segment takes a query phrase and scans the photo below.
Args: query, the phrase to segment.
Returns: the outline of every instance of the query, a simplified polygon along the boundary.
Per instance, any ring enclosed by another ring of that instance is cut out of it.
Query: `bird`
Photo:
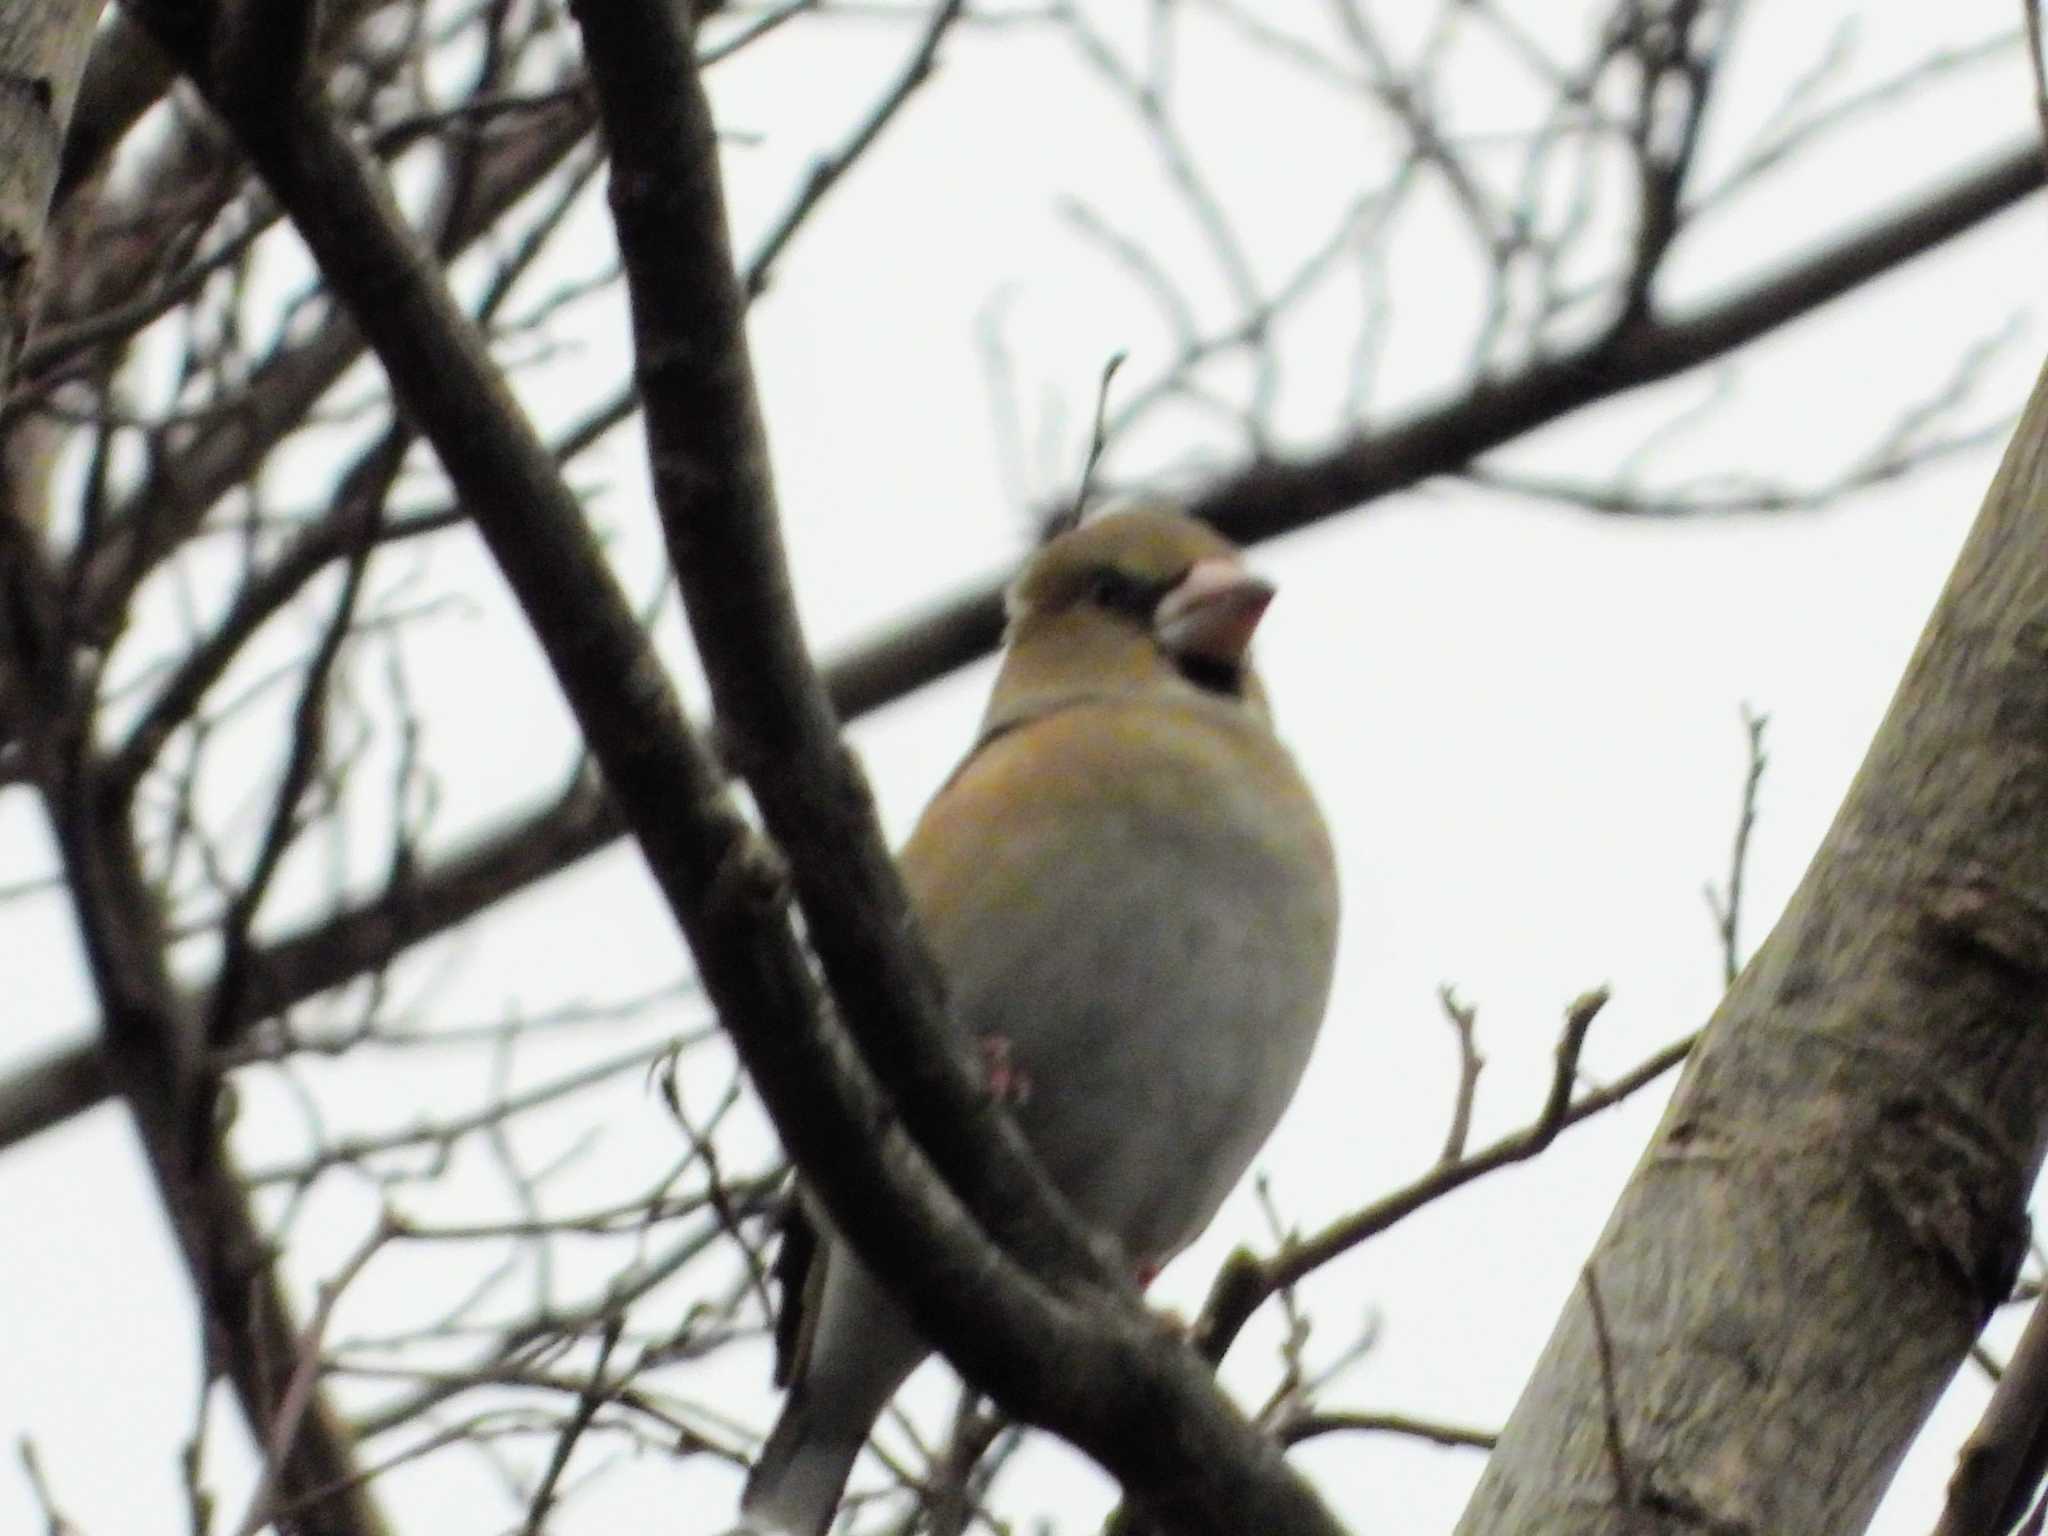
[[[950,1015],[1051,1179],[1086,1223],[1111,1238],[1142,1283],[1202,1232],[1269,1136],[1301,1080],[1326,1009],[1337,943],[1338,891],[1332,842],[1312,790],[1277,734],[1248,646],[1275,592],[1220,533],[1171,506],[1139,505],[1084,521],[1043,544],[1007,591],[1004,655],[974,743],[928,805],[899,855],[911,903],[946,983]],[[742,1493],[740,1532],[823,1536],[876,1418],[931,1347],[821,1214],[799,1201],[777,1266],[783,1289],[777,1380],[790,1390]]]

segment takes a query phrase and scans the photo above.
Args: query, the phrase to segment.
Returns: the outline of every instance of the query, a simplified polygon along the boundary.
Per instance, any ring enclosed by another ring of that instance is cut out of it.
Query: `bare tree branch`
[[[814,161],[797,195],[764,237],[746,266],[743,286],[749,300],[767,290],[775,264],[800,227],[845,172],[864,155],[933,70],[940,42],[960,13],[963,0],[946,0],[934,8],[905,67],[890,88],[878,99],[843,147]]]
[[[231,125],[365,329],[511,582],[697,956],[707,992],[720,1006],[772,1110],[829,1207],[890,1261],[882,1271],[978,1374],[997,1361],[1037,1374],[1003,1390],[1041,1394],[1082,1427],[1077,1437],[1164,1506],[1201,1529],[1242,1529],[1244,1513],[1265,1529],[1335,1529],[1276,1453],[1233,1414],[1182,1349],[1140,1322],[1084,1315],[1042,1293],[991,1252],[898,1132],[874,1136],[879,1105],[819,1008],[775,894],[778,878],[724,797],[716,769],[694,741],[638,627],[581,525],[580,511],[389,204],[320,105],[278,78],[212,73],[223,45],[154,10],[160,34]],[[688,141],[699,157],[682,190],[717,199],[709,119],[671,13],[660,5],[637,16],[605,10],[584,18],[593,66],[655,88],[605,87],[606,110],[653,112],[653,132],[632,148],[669,158]],[[1111,1443],[1117,1427],[1164,1391],[1176,1404],[1185,1434],[1169,1446],[1146,1434]],[[1080,1328],[1096,1347],[1089,1381],[1043,1365],[1050,1343]],[[938,1280],[913,1255],[937,1258],[939,1275],[984,1277],[966,1287]],[[1218,1505],[1224,1489],[1253,1502]],[[939,1071],[961,1075],[959,1063],[940,1058]],[[744,391],[744,374],[718,383]]]
[[[1320,454],[1255,463],[1200,488],[1191,498],[1192,510],[1245,542],[1274,537],[1461,467],[1478,456],[1600,399],[1674,376],[1787,325],[1869,280],[2002,212],[2041,185],[2043,170],[2036,144],[2015,147],[1922,197],[1907,201],[1858,231],[1761,275],[1682,316],[1644,319],[1413,413],[1404,420]]]
[[[43,799],[60,831],[58,868],[0,888],[24,918],[68,891],[105,1013],[99,1036],[0,1079],[0,1149],[117,1091],[129,1098],[200,1295],[211,1355],[272,1458],[242,1518],[325,1529],[387,1468],[470,1454],[498,1483],[508,1527],[554,1522],[623,1455],[705,1458],[722,1478],[751,1460],[750,1408],[702,1386],[713,1356],[757,1347],[769,1325],[762,1277],[777,1180],[735,1044],[853,1236],[927,1313],[926,1332],[1029,1419],[1069,1431],[1131,1482],[1132,1520],[1210,1524],[1266,1529],[1293,1497],[1278,1448],[1345,1431],[1484,1444],[1480,1430],[1325,1404],[1325,1388],[1374,1344],[1375,1320],[1327,1350],[1309,1273],[1660,1077],[1692,1044],[1681,1040],[1605,1088],[1576,1073],[1590,1009],[1567,1021],[1547,1101],[1521,1132],[1470,1148],[1479,1063],[1469,1011],[1447,999],[1461,1054],[1450,1129],[1414,1179],[1303,1239],[1264,1189],[1270,1258],[1236,1257],[1217,1280],[1201,1341],[1219,1356],[1263,1300],[1279,1302],[1278,1381],[1244,1426],[1032,1188],[1038,1176],[949,1049],[836,724],[987,652],[1002,628],[996,583],[984,580],[811,676],[786,593],[704,111],[658,48],[652,1],[597,14],[594,77],[561,0],[137,0],[97,31],[36,284],[15,313],[36,328],[0,414],[0,786]],[[1112,28],[1101,5],[777,0],[708,33],[698,69],[748,51],[750,71],[848,26],[886,29],[884,71],[777,211],[734,132],[723,157],[760,216],[748,246],[771,262],[852,163],[960,94],[918,88],[970,33],[1020,28],[1135,129],[1150,194],[1078,216],[1167,343],[1098,419],[1090,487],[1190,486],[1257,537],[1446,475],[1638,519],[1811,508],[1920,469],[1992,430],[1959,418],[1988,346],[1837,472],[1776,485],[1744,467],[1651,484],[1674,427],[1656,427],[1610,476],[1523,466],[1524,432],[1740,346],[2016,201],[2040,171],[1952,180],[1843,237],[1786,229],[1709,301],[1674,311],[1660,273],[1694,228],[1823,138],[2013,45],[1970,44],[1846,92],[1842,33],[1745,143],[1724,143],[1732,0],[1613,0],[1571,41],[1490,0],[1439,0],[1399,29],[1350,0],[1315,18],[1269,18],[1237,0],[1162,3]],[[450,1020],[438,989],[483,981],[455,944],[390,971],[407,951],[637,829],[706,966],[709,988],[633,982],[528,1008],[527,990]],[[529,761],[521,811],[464,843],[441,838],[464,762],[438,724],[439,614],[466,620],[472,508],[547,637],[593,754],[554,792]],[[1318,169],[1316,228],[1292,251],[1243,219],[1193,48],[1221,27],[1245,58],[1358,115],[1370,147]],[[907,1402],[875,1449],[884,1477],[846,1500],[853,1530],[998,1529],[989,1482],[1032,1430],[984,1406],[935,1439]],[[1632,1285],[1602,1257],[1594,1321],[1601,1387],[1580,1418],[1615,1426],[1589,1476],[1646,1527],[1713,1507],[1663,1480],[1651,1430],[1655,1346]],[[503,391],[581,348],[621,269],[585,246],[601,86],[620,143],[614,205],[632,264],[642,373],[601,383],[540,446]],[[1366,415],[1392,319],[1394,250],[1425,228],[1475,262],[1465,380]],[[335,1203],[368,1190],[391,1214],[379,1271],[452,1277],[338,1337],[321,1290],[298,1326],[281,1291]],[[675,566],[626,600],[602,546],[644,528],[641,506],[578,508],[564,478],[612,474],[592,448],[639,410],[643,375]],[[717,724],[689,734],[647,642],[685,594],[718,695]],[[1456,72],[1483,57],[1532,87],[1498,124],[1474,133]],[[214,1521],[206,1393],[184,1464],[193,1529]],[[1305,329],[1351,315],[1349,387],[1317,376]],[[1740,828],[1717,924],[1733,969],[1748,834]],[[724,799],[736,769],[794,868],[787,871]],[[635,1147],[652,1087],[669,1100],[683,1146]],[[1047,404],[1044,461],[1073,466],[1078,415]],[[343,1085],[389,1068],[400,1100],[362,1114]],[[1968,1223],[1902,1179],[1919,1232]],[[199,76],[195,93],[133,18],[148,11]],[[317,257],[312,274],[260,169],[283,187]],[[444,1102],[429,1070],[461,1060],[475,1085]],[[276,910],[322,900],[328,915],[277,936]],[[451,1217],[440,1197],[477,1172],[485,1187]],[[415,235],[378,195],[386,173],[404,190]],[[1710,113],[1720,179],[1692,167]]]
[[[1484,1472],[1460,1531],[1674,1532],[1714,1525],[1807,1530],[1860,1528],[1874,1509],[1907,1443],[1993,1309],[2006,1300],[2026,1249],[2025,1202],[2048,1144],[2048,1044],[2021,1023],[2037,1016],[2047,969],[2048,671],[2031,637],[2048,619],[2048,564],[2013,556],[2048,540],[2048,373],[2044,373],[1953,573],[1846,800],[1785,914],[1731,988],[1594,1252],[1612,1340],[1627,1350],[1630,1401],[1658,1406],[1630,1417],[1634,1505],[1588,1498],[1604,1457],[1596,1322],[1575,1295]]]
[[[1584,995],[1568,1009],[1556,1052],[1557,1061],[1543,1108],[1528,1126],[1455,1161],[1441,1162],[1417,1179],[1262,1262],[1241,1249],[1216,1277],[1196,1330],[1197,1347],[1212,1361],[1220,1361],[1256,1309],[1277,1292],[1456,1189],[1498,1169],[1540,1155],[1563,1130],[1626,1099],[1686,1060],[1699,1036],[1688,1035],[1652,1055],[1612,1083],[1571,1099],[1586,1034],[1608,997],[1603,988]]]
[[[1750,844],[1755,829],[1759,788],[1768,762],[1763,743],[1770,717],[1743,707],[1743,721],[1747,737],[1747,763],[1725,889],[1718,892],[1709,884],[1705,893],[1714,920],[1722,951],[1724,985],[1733,985],[1744,961],[1740,929]]]
[[[1680,321],[1654,321],[1645,338],[1536,365],[1515,379],[1497,381],[1361,438],[1352,446],[1322,457],[1254,466],[1196,493],[1196,507],[1243,541],[1279,536],[1460,466],[1586,404],[1670,376],[1773,331],[1874,276],[1978,225],[2032,191],[2042,179],[2039,155],[2029,142],[1933,195],[1905,204],[1864,229]],[[413,874],[409,887],[308,929],[260,967],[278,979],[272,1011],[390,962],[397,954],[618,840],[624,827],[593,786],[513,819],[434,869]],[[840,718],[851,718],[915,690],[991,651],[1002,632],[1000,583],[988,582],[870,643],[827,671]],[[37,1133],[99,1100],[85,1095],[91,1047],[80,1043],[20,1072],[0,1089],[0,1148]]]
[[[2001,1536],[2018,1522],[2048,1469],[2048,1313],[2037,1299],[2019,1345],[2005,1368],[1995,1378],[1997,1385],[1977,1425],[1961,1450],[1933,1536]]]
[[[711,113],[689,56],[658,5],[577,7],[614,157],[612,201],[629,280],[657,505],[721,720],[722,740],[790,860],[796,891],[838,1010],[916,1140],[949,1186],[1009,1251],[1025,1256],[1036,1276],[1085,1297],[1113,1275],[953,1041],[938,981],[857,767],[841,742],[825,692],[804,652],[781,552],[765,446],[745,355],[742,293],[731,272]],[[822,1190],[836,1223],[964,1371],[1012,1412],[1057,1429],[1098,1459],[1168,1523],[1191,1530],[1336,1530],[1334,1521],[1266,1443],[1210,1388],[1196,1386],[1185,1351],[1146,1345],[1146,1332],[1104,1306],[1119,1294],[1105,1287],[1091,1312],[1063,1322],[1029,1279],[992,1265],[1002,1290],[979,1315],[938,1294],[916,1260],[870,1236],[864,1211],[842,1208]],[[1085,1345],[1129,1379],[1135,1394],[1097,1378],[1081,1393],[1046,1368]],[[807,1177],[821,1176],[768,1083],[761,1088]]]
[[[66,728],[81,712],[72,657],[60,647],[50,577],[18,523],[0,519],[0,659],[17,689],[14,731],[26,746],[52,825],[104,1023],[102,1057],[110,1082],[131,1110],[203,1317],[208,1369],[228,1376],[257,1439],[285,1406],[284,1391],[300,1349],[288,1302],[238,1181],[222,1156],[215,1086],[205,1063],[200,1021],[185,1005],[167,971],[160,913],[124,818],[100,797],[90,746]],[[293,1409],[300,1424],[277,1469],[278,1487],[305,1505],[303,1527],[314,1536],[383,1536],[383,1518],[356,1480],[352,1442],[323,1397]]]

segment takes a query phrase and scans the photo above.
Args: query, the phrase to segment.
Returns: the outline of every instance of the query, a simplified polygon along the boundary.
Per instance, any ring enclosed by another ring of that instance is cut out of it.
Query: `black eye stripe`
[[[1179,579],[1148,580],[1110,566],[1103,566],[1091,572],[1086,589],[1088,601],[1109,611],[1144,622],[1150,621],[1160,602]]]

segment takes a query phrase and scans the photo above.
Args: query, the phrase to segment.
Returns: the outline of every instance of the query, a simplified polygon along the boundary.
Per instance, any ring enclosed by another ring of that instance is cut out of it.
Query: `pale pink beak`
[[[1243,658],[1254,632],[1277,588],[1249,572],[1240,562],[1226,557],[1211,557],[1198,561],[1158,605],[1153,627],[1161,645],[1171,654],[1196,656],[1233,665]]]

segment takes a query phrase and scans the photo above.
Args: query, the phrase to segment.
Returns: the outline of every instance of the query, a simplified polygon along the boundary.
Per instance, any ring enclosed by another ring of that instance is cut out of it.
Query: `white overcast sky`
[[[1289,1219],[1313,1227],[1423,1169],[1441,1144],[1456,1061],[1434,994],[1448,980],[1481,1011],[1480,1138],[1521,1124],[1539,1104],[1561,1006],[1598,982],[1615,993],[1586,1054],[1593,1075],[1618,1073],[1712,1011],[1720,962],[1700,888],[1723,875],[1744,763],[1743,705],[1772,716],[1748,915],[1752,945],[1788,894],[1854,770],[1996,462],[1989,449],[1820,513],[1638,525],[1438,483],[1256,552],[1281,589],[1260,642],[1280,721],[1328,807],[1342,857],[1347,915],[1337,994],[1309,1081],[1261,1162]],[[1159,366],[1161,335],[1141,299],[1056,213],[1070,194],[1183,251],[1148,145],[1059,42],[1021,29],[956,35],[934,81],[791,252],[751,331],[802,606],[820,654],[1015,560],[1029,537],[993,428],[979,335],[997,312],[1019,382],[1035,493],[1071,475],[1094,375],[1109,352],[1130,349],[1129,381]],[[63,1507],[90,1536],[151,1536],[187,1529],[176,1469],[196,1390],[190,1306],[122,1111],[108,1107],[1,1159],[0,1436],[32,1435]],[[1714,469],[1813,482],[1852,460],[1983,341],[2004,335],[1965,421],[1995,421],[2017,405],[2038,359],[2044,211],[2034,202],[1723,369],[1569,421],[1518,451],[1517,465],[1595,480],[1625,462],[1655,428],[1726,392],[1649,460],[1652,479]],[[1372,1314],[1378,1342],[1331,1401],[1498,1425],[1657,1113],[1648,1097],[1343,1259],[1306,1290],[1332,1347]],[[2029,130],[2029,86],[2017,51],[1908,109],[1877,114],[1812,164],[1734,205],[1680,249],[1664,298],[1679,306]],[[429,723],[450,838],[524,803],[569,761],[562,711],[476,549],[446,540],[410,578],[467,597],[415,650],[412,687]],[[1392,153],[1338,105],[1249,62],[1223,29],[1191,28],[1185,64],[1190,133],[1270,272],[1320,234],[1354,180],[1332,168]],[[434,1006],[464,1018],[628,992],[675,976],[679,950],[630,854],[612,853],[560,881],[475,937],[433,950]],[[806,26],[716,75],[742,247],[781,206],[810,154],[854,122],[903,56],[905,26]],[[1448,1531],[1479,1466],[1471,1455],[1346,1436],[1300,1458],[1358,1530]],[[1377,403],[1389,411],[1459,377],[1474,289],[1423,220],[1389,267],[1395,319]],[[898,836],[967,740],[989,676],[986,664],[853,728]],[[7,907],[0,942],[11,1002],[0,1070],[75,1034],[92,1016],[61,903]],[[643,1458],[563,1516],[563,1531],[712,1533],[731,1516],[730,1476]],[[1707,152],[1726,157],[1829,42],[1837,6],[1755,6]],[[1845,86],[2017,24],[2016,4],[1867,5]],[[1924,1531],[1984,1384],[1966,1376],[1909,1460],[1877,1530]],[[562,421],[615,387],[625,366],[611,317],[583,348],[520,380],[538,415]],[[630,432],[590,485],[635,591],[650,590],[656,570]],[[1281,428],[1304,443],[1327,434],[1348,333],[1299,334]],[[1011,1473],[1010,1507],[1085,1529],[1105,1496],[1096,1480],[1052,1453]],[[396,1124],[476,1098],[479,1085],[426,1072],[336,1088],[368,1123]],[[401,1530],[482,1531],[480,1471],[398,1479]],[[300,1223],[291,1274],[308,1288],[355,1244],[367,1206],[343,1190]],[[1265,1231],[1246,1189],[1156,1294],[1191,1311],[1228,1248]],[[605,1167],[652,1167],[673,1150],[658,1102],[628,1094],[611,1106]],[[47,867],[38,820],[21,792],[0,796],[0,873]],[[1509,125],[1518,104],[1479,70],[1443,109],[1460,132]],[[216,1413],[211,1460],[226,1520],[239,1519],[249,1473],[230,1413]],[[368,1276],[346,1321],[364,1333],[405,1306],[404,1285]],[[1185,423],[1112,471],[1200,458],[1204,439]],[[0,1530],[28,1529],[36,1511],[12,1458],[0,1470]],[[243,1137],[252,1163],[290,1148],[255,1093]],[[773,1409],[757,1358],[728,1405],[758,1427]],[[1320,27],[1323,4],[1273,0],[1275,24]],[[1239,1346],[1243,1381],[1263,1380],[1271,1329]],[[600,206],[579,235],[583,270],[605,260]],[[1191,256],[1180,262],[1205,305],[1222,291]],[[229,799],[267,782],[258,743]],[[941,1414],[950,1394],[934,1370],[914,1395]],[[1136,35],[1108,5],[1095,8],[1120,45]]]

